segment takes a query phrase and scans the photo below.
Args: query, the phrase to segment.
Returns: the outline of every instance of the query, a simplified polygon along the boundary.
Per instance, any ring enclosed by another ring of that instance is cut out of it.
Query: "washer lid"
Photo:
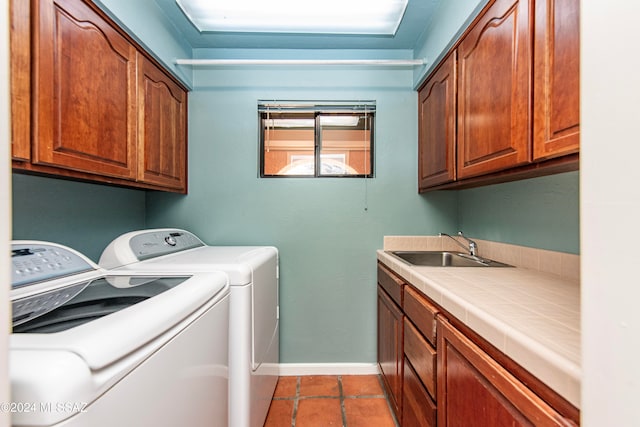
[[[15,333],[11,335],[11,350],[65,350],[79,355],[92,371],[101,369],[136,351],[140,347],[153,340],[179,323],[214,298],[221,298],[228,293],[227,277],[222,273],[202,273],[194,276],[159,294],[117,311],[59,332],[45,333]],[[113,275],[109,278],[131,279],[131,275],[117,276]],[[141,274],[135,278],[145,277]]]
[[[164,277],[134,276],[130,277],[111,277],[107,276],[81,282],[60,288],[54,289],[13,300],[12,307],[13,333],[50,333],[63,331],[116,312],[158,295],[186,281],[190,276]]]

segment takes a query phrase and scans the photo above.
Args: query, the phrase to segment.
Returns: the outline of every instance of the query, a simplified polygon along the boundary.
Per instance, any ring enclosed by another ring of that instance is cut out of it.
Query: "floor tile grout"
[[[285,396],[273,397],[272,400],[292,400],[299,399],[303,400],[308,399],[337,399],[341,398],[348,399],[386,399],[385,395],[378,394],[374,395],[321,395],[297,396],[283,397]]]
[[[395,426],[399,427],[399,423],[396,417],[396,415],[391,405],[391,402],[387,393],[387,391],[383,382],[382,376],[379,374],[377,375],[378,381],[378,382],[383,391],[387,406],[390,413]]]
[[[301,385],[301,378],[299,375],[296,379],[296,389],[294,403],[292,414],[291,427],[296,427],[296,419],[298,410],[299,398],[300,391]]]
[[[344,401],[344,397],[342,380],[342,376],[338,375],[337,377],[338,383],[340,401],[341,413],[342,417],[343,427],[348,427],[347,424],[346,409]]]
[[[296,427],[300,403],[305,400],[310,399],[338,399],[339,401],[342,423],[342,427],[348,427],[347,408],[347,401],[353,401],[355,405],[355,400],[374,399],[384,399],[394,427],[398,427],[398,423],[392,408],[385,388],[380,375],[375,375],[378,384],[383,394],[345,394],[345,387],[342,375],[334,375],[338,386],[338,395],[316,395],[302,396],[302,384],[303,376],[296,376],[295,383],[295,394],[292,396],[283,396],[273,397],[271,401],[292,401],[291,420],[290,427]],[[299,427],[307,427],[302,425]]]

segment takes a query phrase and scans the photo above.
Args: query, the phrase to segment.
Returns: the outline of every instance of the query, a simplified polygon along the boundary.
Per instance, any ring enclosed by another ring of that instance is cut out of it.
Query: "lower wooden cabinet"
[[[562,416],[469,339],[445,320],[438,319],[438,425],[443,426],[505,427],[526,426],[574,426],[572,422]]]
[[[550,389],[430,299],[384,265],[378,263],[378,361],[384,384],[400,427],[429,427],[433,426],[454,427],[577,426],[580,418],[579,411]]]
[[[436,342],[435,337],[436,330],[435,323],[437,309],[416,291],[412,289],[402,279],[379,263],[378,270],[378,361],[384,384],[397,419],[401,426],[436,426],[436,351],[432,344]]]
[[[402,390],[403,368],[403,320],[404,316],[401,309],[386,293],[380,285],[378,288],[378,363],[391,405],[394,411],[396,418],[400,421],[402,417]]]
[[[436,426],[436,406],[430,397],[419,378],[408,359],[405,358],[404,365],[403,394],[403,408],[402,427],[429,427]]]

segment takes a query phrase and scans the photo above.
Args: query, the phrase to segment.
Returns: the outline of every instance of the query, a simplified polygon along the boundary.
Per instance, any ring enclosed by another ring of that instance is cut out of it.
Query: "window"
[[[260,122],[260,177],[373,177],[373,153],[375,102],[358,102],[349,103],[299,103],[291,102],[269,103],[259,102],[258,107]]]

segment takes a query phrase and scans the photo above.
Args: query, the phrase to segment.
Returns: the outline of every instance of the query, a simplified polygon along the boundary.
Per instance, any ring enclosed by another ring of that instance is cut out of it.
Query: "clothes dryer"
[[[229,427],[263,427],[279,375],[279,357],[278,250],[271,246],[208,246],[192,233],[179,229],[152,229],[127,233],[115,239],[104,251],[99,262],[102,267],[119,272],[134,271],[165,272],[191,274],[214,271],[223,271],[228,275],[231,292],[229,347]]]

